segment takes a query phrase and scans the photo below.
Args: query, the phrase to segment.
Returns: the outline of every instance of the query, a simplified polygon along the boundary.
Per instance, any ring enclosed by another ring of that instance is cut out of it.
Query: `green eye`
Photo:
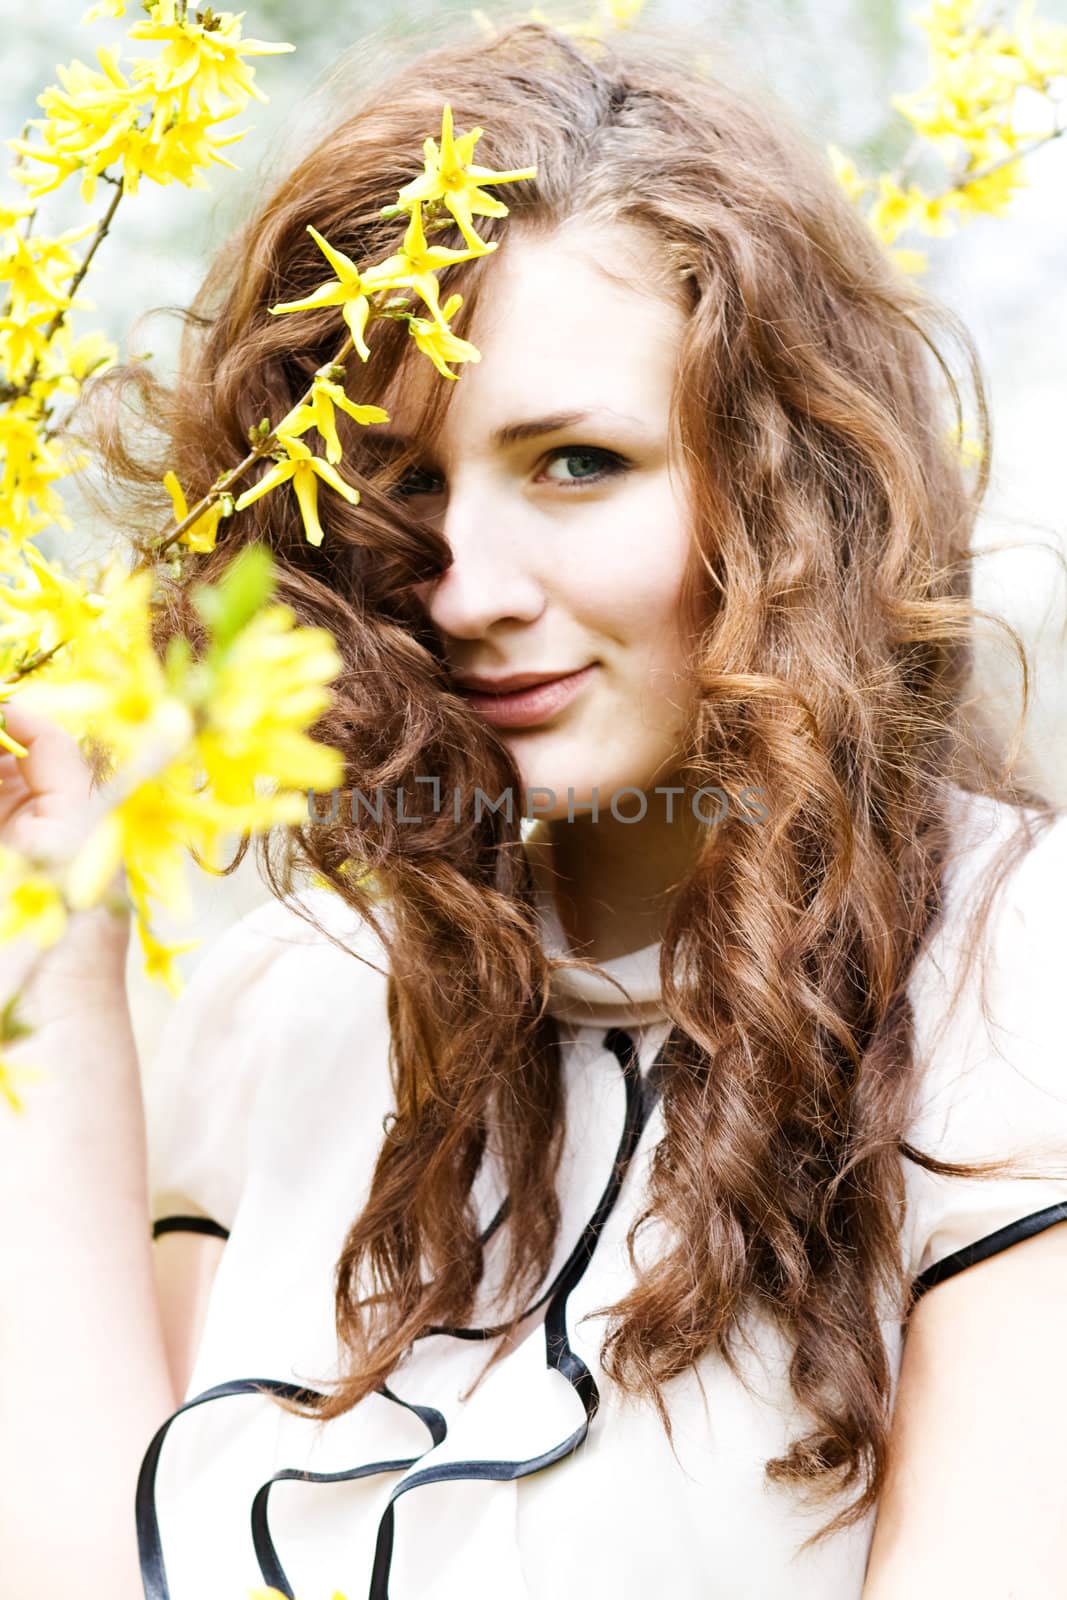
[[[584,463],[586,470],[565,478],[540,479],[567,490],[590,484],[596,484],[627,471],[630,464],[614,452],[605,448],[579,445],[558,447],[549,454],[547,460],[550,465],[557,460]],[[433,485],[440,480],[437,475],[424,468],[416,468],[410,470],[390,491],[393,496],[409,498],[441,492]]]
[[[580,473],[577,477],[565,479],[550,479],[550,481],[566,487],[583,483],[597,482],[626,470],[626,463],[613,452],[596,447],[568,446],[552,452],[552,458],[569,462],[578,461],[593,464],[593,470]]]

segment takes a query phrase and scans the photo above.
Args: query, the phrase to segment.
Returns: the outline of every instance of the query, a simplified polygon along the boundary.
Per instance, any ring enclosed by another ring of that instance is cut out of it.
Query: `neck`
[[[562,928],[574,953],[596,962],[609,961],[661,939],[671,900],[706,837],[707,826],[693,817],[691,807],[675,797],[673,821],[668,821],[662,807],[657,815],[650,800],[647,816],[632,823],[620,822],[609,811],[594,822],[590,817],[539,820],[530,832],[547,886],[551,887]]]

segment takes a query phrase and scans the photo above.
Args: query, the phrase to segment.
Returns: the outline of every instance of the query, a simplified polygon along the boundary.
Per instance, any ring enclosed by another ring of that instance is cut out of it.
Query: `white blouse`
[[[385,959],[381,944],[330,889],[312,888],[301,899],[348,947],[341,951],[274,899],[238,920],[213,946],[170,1013],[158,1055],[145,1074],[154,1233],[183,1227],[228,1235],[184,1403],[148,1446],[138,1485],[136,1515],[147,1600],[238,1600],[265,1584],[309,1600],[569,1600],[642,1600],[661,1592],[676,1600],[859,1600],[874,1515],[800,1555],[797,1547],[847,1501],[813,1507],[764,1479],[764,1463],[809,1426],[788,1391],[789,1349],[770,1321],[751,1317],[752,1349],[739,1345],[743,1382],[713,1353],[666,1386],[674,1450],[652,1406],[620,1395],[597,1361],[605,1309],[633,1284],[624,1242],[663,1126],[652,1063],[669,1030],[658,997],[658,944],[602,964],[630,996],[587,974],[557,973],[549,1007],[560,1020],[568,1118],[559,1182],[563,1222],[551,1271],[513,1350],[471,1390],[497,1341],[442,1330],[419,1339],[383,1390],[325,1426],[286,1414],[257,1387],[315,1387],[339,1372],[334,1326],[334,1269],[348,1228],[363,1205],[391,1099]],[[939,1178],[906,1161],[905,1263],[921,1289],[1067,1217],[1067,1060],[1059,1002],[1067,966],[1067,819],[1060,820],[1014,871],[994,910],[987,992],[997,1037],[981,1017],[977,962],[956,1009],[945,1021],[972,897],[1014,819],[1008,808],[959,796],[966,851],[948,878],[946,914],[909,981],[924,1092],[910,1141],[950,1160],[1019,1154],[1057,1164],[1057,1176],[965,1181]],[[554,954],[567,948],[536,848],[542,937]],[[504,1197],[486,1161],[474,1191],[487,1230]],[[888,1307],[883,1327],[895,1381],[903,1339],[899,1317]],[[639,1261],[655,1257],[658,1222],[637,1235]],[[503,1228],[486,1244],[488,1294],[493,1284]]]

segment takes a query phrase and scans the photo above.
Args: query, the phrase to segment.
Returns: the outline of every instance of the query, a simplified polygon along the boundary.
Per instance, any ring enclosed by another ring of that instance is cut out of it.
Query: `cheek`
[[[665,473],[613,506],[575,569],[575,598],[581,612],[604,634],[628,652],[658,666],[682,660],[683,650],[681,602],[692,542],[686,503],[671,491]]]

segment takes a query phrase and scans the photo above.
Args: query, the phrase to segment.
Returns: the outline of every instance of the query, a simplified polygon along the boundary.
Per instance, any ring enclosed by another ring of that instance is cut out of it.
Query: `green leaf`
[[[0,1013],[0,1044],[9,1044],[24,1036],[28,1036],[33,1030],[16,1016],[16,1006],[20,997],[17,993],[9,999]]]
[[[242,548],[215,585],[199,584],[192,590],[192,599],[198,613],[211,633],[213,648],[225,650],[236,636],[261,609],[276,587],[273,557],[262,543],[254,543]]]

